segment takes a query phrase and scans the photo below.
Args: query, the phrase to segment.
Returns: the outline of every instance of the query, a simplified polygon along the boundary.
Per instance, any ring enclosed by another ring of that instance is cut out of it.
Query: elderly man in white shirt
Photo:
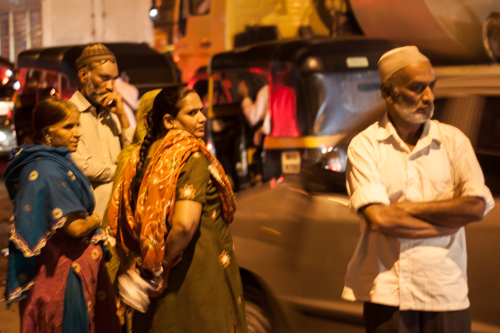
[[[434,109],[434,85],[436,80],[431,63],[414,45],[388,51],[379,61],[382,95],[386,102],[387,112],[383,119],[370,126],[353,139],[348,149],[347,184],[351,208],[364,217],[359,244],[348,267],[343,294],[343,299],[364,301],[364,317],[367,332],[458,333],[471,331],[466,269],[467,259],[464,227],[469,223],[482,220],[483,216],[495,205],[492,196],[485,184],[483,174],[468,138],[456,128],[431,119]]]
[[[122,148],[130,144],[134,133],[134,128],[130,126],[123,104],[122,97],[116,92],[115,80],[118,76],[118,69],[115,56],[106,46],[96,43],[87,46],[77,60],[78,74],[80,82],[80,88],[69,100],[75,104],[80,112],[80,118],[81,136],[77,151],[72,154],[72,158],[81,169],[91,182],[94,191],[96,206],[94,211],[102,218],[107,204],[111,196],[114,176],[117,165],[117,158]]]

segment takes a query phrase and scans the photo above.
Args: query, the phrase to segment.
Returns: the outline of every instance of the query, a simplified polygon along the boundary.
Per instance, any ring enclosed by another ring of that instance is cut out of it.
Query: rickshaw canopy
[[[176,71],[175,64],[168,58],[164,55],[151,48],[146,43],[102,43],[106,46],[115,54],[117,61],[120,70],[125,70],[130,79],[130,83],[134,85],[142,92],[153,89],[167,86],[177,82]],[[77,88],[79,84],[76,65],[76,60],[80,55],[86,45],[74,45],[72,46],[63,46],[44,48],[32,49],[21,52],[17,58],[17,68],[37,68],[61,73],[67,76],[71,88]]]

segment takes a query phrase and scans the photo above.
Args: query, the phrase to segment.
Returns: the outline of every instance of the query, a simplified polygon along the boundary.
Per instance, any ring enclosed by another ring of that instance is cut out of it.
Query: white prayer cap
[[[382,85],[388,79],[395,73],[400,70],[413,64],[421,62],[429,62],[429,60],[426,56],[419,52],[418,48],[415,46],[405,46],[403,47],[395,48],[383,54],[378,63],[380,78]]]

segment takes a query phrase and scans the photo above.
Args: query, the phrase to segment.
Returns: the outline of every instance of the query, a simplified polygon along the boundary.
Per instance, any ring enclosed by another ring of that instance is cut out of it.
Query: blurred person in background
[[[129,83],[130,79],[125,70],[122,69],[119,77],[115,80],[116,91],[122,96],[123,106],[126,114],[130,125],[134,130],[137,126],[136,117],[136,113],[138,101],[139,93],[138,89],[133,85]]]
[[[434,109],[434,85],[436,80],[431,63],[414,45],[394,49],[384,54],[379,61],[382,95],[386,102],[387,112],[385,116],[355,137],[348,148],[347,185],[351,208],[364,218],[360,241],[347,270],[343,295],[343,299],[364,301],[364,319],[367,332],[456,333],[471,333],[466,265],[467,261],[464,225],[480,220],[494,205],[492,195],[484,183],[484,177],[469,139],[457,128],[431,119]]]
[[[96,43],[87,46],[77,60],[78,75],[80,82],[80,88],[69,100],[74,103],[81,114],[80,118],[82,135],[76,152],[71,155],[77,165],[81,168],[92,184],[96,201],[95,213],[102,218],[112,190],[114,176],[117,165],[117,158],[122,148],[127,146],[131,143],[134,131],[130,124],[124,108],[122,96],[116,90],[115,81],[118,76],[118,69],[115,56],[106,46]]]
[[[20,301],[21,332],[120,332],[112,286],[104,265],[105,252],[102,246],[107,237],[100,229],[101,218],[94,212],[94,198],[89,181],[71,159],[70,154],[76,151],[81,137],[79,126],[80,113],[71,102],[50,97],[40,102],[33,113],[33,125],[35,133],[32,139],[33,144],[26,144],[15,149],[5,173],[6,184],[14,209],[9,248],[9,265],[7,275],[6,299],[8,303]]]
[[[243,97],[241,104],[243,112],[254,133],[254,138],[253,143],[257,146],[262,146],[262,141],[264,136],[270,134],[271,125],[270,123],[269,100],[269,83],[262,84],[250,83],[248,78],[240,80],[238,87],[238,94]],[[261,87],[256,87],[257,85]]]
[[[111,232],[117,236],[117,246],[121,246],[130,261],[121,263],[126,272],[118,277],[121,300],[136,309],[133,316],[133,332],[145,332],[156,331],[178,333],[187,332],[247,332],[243,300],[243,291],[229,227],[235,211],[234,195],[221,164],[206,150],[203,140],[206,119],[202,112],[203,105],[198,95],[193,91],[181,86],[173,86],[162,90],[156,97],[147,122],[147,133],[141,146],[132,155],[114,192],[108,215]]]
[[[256,148],[255,152],[253,155],[255,180],[258,184],[262,181],[263,167],[262,159],[263,143],[264,137],[270,134],[271,130],[271,119],[269,107],[269,84],[257,78],[251,80],[248,77],[240,80],[238,87],[238,93],[242,98],[241,106],[246,119],[250,125],[251,131],[253,134],[253,144]]]

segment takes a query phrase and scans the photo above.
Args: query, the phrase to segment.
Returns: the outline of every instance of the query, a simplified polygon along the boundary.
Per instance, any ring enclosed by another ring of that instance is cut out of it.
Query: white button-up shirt
[[[122,148],[130,144],[134,133],[134,128],[130,127],[122,131],[118,116],[106,110],[97,114],[95,109],[79,91],[76,91],[69,100],[75,104],[80,112],[80,118],[81,136],[77,151],[71,155],[75,163],[80,168],[90,181],[93,187],[96,204],[94,212],[98,214],[102,219],[107,204],[111,196],[114,176],[117,165],[117,158]]]
[[[386,205],[403,201],[421,202],[451,199],[458,184],[464,183],[462,196],[482,197],[486,203],[485,215],[495,204],[489,189],[484,185],[483,174],[468,138],[455,127],[432,120],[425,123],[422,135],[412,152],[401,139],[386,114],[383,119],[367,128],[353,139],[348,149],[347,187],[350,198],[350,206],[355,211],[369,204],[378,203]],[[397,238],[373,231],[363,222],[361,226],[361,237],[347,270],[342,298],[349,300],[358,300],[398,307],[402,310],[441,311],[461,310],[469,307],[466,267],[467,259],[464,227],[453,235],[421,239]]]

